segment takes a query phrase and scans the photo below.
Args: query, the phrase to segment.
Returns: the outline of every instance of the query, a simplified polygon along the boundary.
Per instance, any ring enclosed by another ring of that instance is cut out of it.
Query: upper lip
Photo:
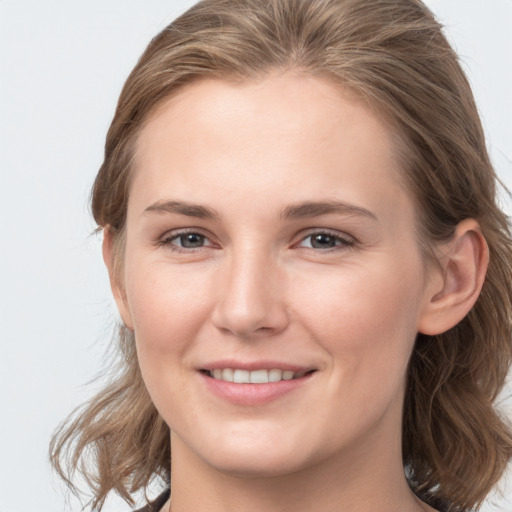
[[[306,372],[316,369],[313,367],[287,363],[285,362],[268,360],[250,361],[222,360],[211,362],[200,366],[199,370],[207,370],[211,371],[215,369],[224,369],[228,368],[252,371],[264,369],[268,370],[275,369],[287,370],[295,372]]]

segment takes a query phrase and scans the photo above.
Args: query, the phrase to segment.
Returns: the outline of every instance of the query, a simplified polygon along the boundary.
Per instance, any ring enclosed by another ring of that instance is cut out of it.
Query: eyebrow
[[[281,217],[285,219],[294,219],[314,217],[333,213],[338,214],[363,216],[377,220],[377,216],[372,212],[362,207],[357,206],[333,200],[333,201],[310,202],[310,201],[300,203],[286,207],[281,213]]]
[[[143,213],[173,213],[198,218],[205,219],[220,220],[220,215],[215,210],[198,204],[180,201],[174,201],[158,201],[145,209]]]
[[[283,219],[292,219],[309,218],[333,213],[338,214],[363,216],[377,220],[377,216],[373,213],[365,208],[337,201],[307,201],[288,206],[282,211],[280,217]],[[168,200],[170,201],[157,201],[145,209],[143,213],[171,213],[183,215],[190,217],[212,220],[220,220],[220,215],[216,210],[199,204],[181,201]]]

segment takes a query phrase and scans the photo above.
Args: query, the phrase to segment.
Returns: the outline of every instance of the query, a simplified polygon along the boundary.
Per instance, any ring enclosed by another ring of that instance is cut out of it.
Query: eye
[[[158,245],[168,247],[172,250],[179,251],[184,251],[198,249],[205,247],[210,247],[214,245],[206,236],[198,232],[192,231],[176,232],[167,233],[158,243]]]
[[[205,243],[206,238],[202,235],[198,233],[184,233],[186,234],[181,234],[172,238],[172,242],[182,248],[197,248],[202,247]]]
[[[354,245],[356,241],[347,235],[343,236],[328,232],[317,232],[307,235],[299,244],[300,247],[329,250],[338,247],[349,247]]]

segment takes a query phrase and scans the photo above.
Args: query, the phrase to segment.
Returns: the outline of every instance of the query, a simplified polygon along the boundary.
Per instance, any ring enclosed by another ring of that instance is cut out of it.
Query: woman
[[[467,80],[432,14],[418,0],[206,0],[193,7],[154,39],[127,80],[107,137],[105,159],[93,186],[92,213],[104,234],[103,254],[123,324],[120,330],[121,372],[54,437],[51,461],[71,485],[59,461],[69,453],[72,470],[79,468],[95,492],[91,507],[99,509],[112,489],[133,504],[132,495],[160,475],[171,490],[145,509],[162,511],[291,510],[467,511],[479,505],[502,474],[512,455],[512,430],[492,406],[511,364],[511,240],[506,218],[496,205],[496,178],[488,158],[482,129]],[[93,455],[91,468],[82,466],[83,452]]]

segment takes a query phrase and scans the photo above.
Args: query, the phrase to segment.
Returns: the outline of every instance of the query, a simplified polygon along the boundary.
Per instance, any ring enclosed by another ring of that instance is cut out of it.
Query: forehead
[[[237,194],[248,209],[251,198],[265,198],[266,203],[308,200],[318,196],[355,202],[370,201],[380,208],[388,209],[390,199],[398,203],[397,192],[403,193],[393,134],[387,124],[354,94],[325,79],[301,73],[283,73],[255,81],[236,84],[210,79],[201,80],[184,87],[179,93],[162,104],[152,115],[137,139],[135,158],[135,174],[130,201],[136,190],[138,208],[169,195],[194,195],[193,199],[202,202],[222,202],[229,195],[231,202],[236,202]]]
[[[231,82],[209,78],[199,79],[181,88],[168,99],[163,101],[149,117],[137,140],[137,155],[141,154],[149,142],[158,132],[163,136],[170,135],[174,127],[181,133],[190,130],[210,137],[201,141],[220,143],[223,133],[222,124],[228,124],[233,128],[228,134],[227,144],[231,146],[244,135],[249,134],[261,140],[278,135],[287,139],[299,136],[305,139],[315,139],[315,134],[321,137],[328,131],[333,138],[340,134],[336,128],[343,124],[345,131],[350,123],[352,131],[363,129],[358,134],[361,139],[366,135],[370,138],[379,138],[382,145],[390,145],[391,128],[380,114],[369,106],[361,95],[330,80],[299,71],[290,71],[239,82]],[[197,138],[193,137],[188,139],[191,145]]]

